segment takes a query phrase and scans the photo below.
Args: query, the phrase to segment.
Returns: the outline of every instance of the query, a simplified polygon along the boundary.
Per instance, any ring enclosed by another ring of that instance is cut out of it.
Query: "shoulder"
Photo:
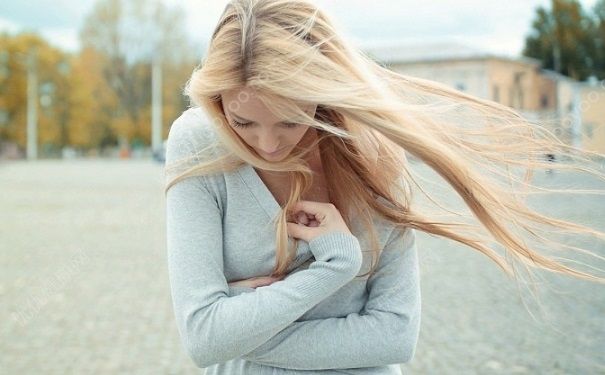
[[[209,115],[201,107],[194,107],[186,110],[174,120],[170,127],[166,143],[166,163],[169,164],[191,156],[197,156],[206,149],[218,146],[218,141],[214,125]]]

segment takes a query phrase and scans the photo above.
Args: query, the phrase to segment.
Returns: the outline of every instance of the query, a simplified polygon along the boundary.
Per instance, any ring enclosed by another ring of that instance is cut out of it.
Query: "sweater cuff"
[[[357,238],[353,234],[342,232],[327,232],[313,239],[309,242],[309,246],[314,254],[316,259],[328,257],[331,255],[343,259],[349,260],[354,263],[361,261],[361,253],[360,244]]]

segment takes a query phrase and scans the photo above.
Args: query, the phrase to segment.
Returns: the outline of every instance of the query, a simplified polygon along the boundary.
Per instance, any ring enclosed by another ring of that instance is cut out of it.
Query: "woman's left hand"
[[[261,276],[259,277],[255,277],[248,279],[239,280],[234,282],[228,283],[229,286],[237,286],[255,288],[262,286],[267,286],[275,282],[283,279],[283,277],[280,278],[268,276]]]

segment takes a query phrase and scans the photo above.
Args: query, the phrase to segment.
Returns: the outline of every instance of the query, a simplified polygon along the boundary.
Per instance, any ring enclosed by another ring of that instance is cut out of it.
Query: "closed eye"
[[[232,120],[232,122],[233,126],[238,127],[247,127],[252,123],[241,123],[235,120]]]
[[[236,127],[237,127],[245,128],[250,126],[254,123],[248,122],[250,123],[242,123],[238,121],[234,120],[232,120],[232,125]],[[298,126],[300,124],[296,123],[281,123],[287,128],[294,128]]]

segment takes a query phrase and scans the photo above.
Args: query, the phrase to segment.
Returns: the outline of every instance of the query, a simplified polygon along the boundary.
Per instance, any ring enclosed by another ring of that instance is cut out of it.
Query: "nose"
[[[267,153],[271,153],[277,151],[278,149],[282,147],[278,139],[274,135],[268,134],[261,134],[259,137],[258,146],[261,150]]]

